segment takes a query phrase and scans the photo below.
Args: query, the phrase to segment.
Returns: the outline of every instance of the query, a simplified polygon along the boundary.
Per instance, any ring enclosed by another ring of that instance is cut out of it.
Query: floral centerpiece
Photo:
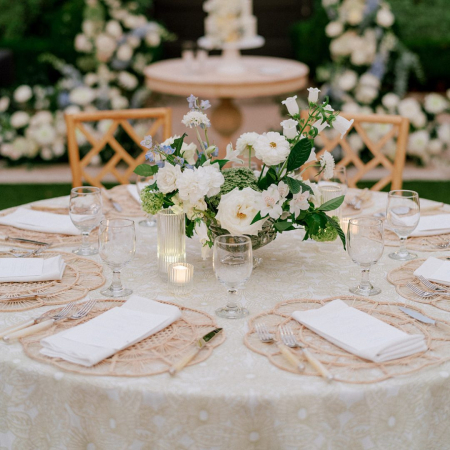
[[[340,236],[345,249],[345,237],[337,220],[326,213],[339,208],[345,198],[342,196],[321,204],[321,196],[317,184],[302,179],[302,172],[313,165],[317,166],[326,179],[333,175],[334,161],[332,154],[325,152],[318,161],[312,144],[313,140],[324,127],[331,126],[344,135],[352,123],[340,116],[327,102],[318,103],[318,89],[310,88],[308,100],[309,106],[308,119],[301,119],[296,97],[287,98],[283,103],[287,107],[290,118],[282,122],[283,134],[276,132],[258,133],[245,133],[238,139],[235,150],[231,143],[227,146],[225,159],[218,158],[218,148],[208,140],[208,130],[211,122],[205,112],[211,105],[207,100],[200,101],[192,95],[188,99],[190,110],[184,117],[182,123],[195,131],[199,146],[184,142],[186,135],[173,137],[161,143],[154,143],[149,135],[140,144],[147,149],[146,159],[152,164],[142,164],[134,171],[141,176],[154,176],[155,182],[141,192],[142,206],[145,212],[156,215],[163,207],[186,213],[186,233],[190,238],[195,231],[200,237],[204,247],[212,246],[215,236],[222,234],[247,235],[251,237],[254,249],[266,244],[275,238],[277,233],[293,230],[301,226],[306,230],[304,239],[333,240]],[[224,168],[229,163],[242,166],[245,162],[238,156],[245,155],[250,157],[254,154],[262,163],[261,171],[255,173],[248,167],[238,167]]]

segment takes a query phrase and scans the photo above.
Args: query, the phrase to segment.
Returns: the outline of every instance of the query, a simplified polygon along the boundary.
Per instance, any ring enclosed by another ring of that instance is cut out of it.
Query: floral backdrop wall
[[[63,60],[48,54],[41,55],[41,60],[49,63],[59,72],[60,78],[53,86],[37,86],[22,85],[0,97],[0,155],[12,161],[41,160],[60,160],[66,153],[66,131],[63,112],[90,111],[100,109],[114,109],[137,108],[143,106],[149,94],[144,82],[143,70],[152,60],[162,41],[174,38],[166,29],[154,21],[149,21],[147,14],[149,1],[145,0],[125,2],[117,0],[86,0],[80,31],[74,38],[74,46],[78,55],[75,65],[68,64]],[[98,123],[98,133],[103,134],[109,125],[107,121]],[[78,136],[78,143],[82,146],[87,142],[81,132]],[[145,131],[146,125],[142,125],[142,135]]]

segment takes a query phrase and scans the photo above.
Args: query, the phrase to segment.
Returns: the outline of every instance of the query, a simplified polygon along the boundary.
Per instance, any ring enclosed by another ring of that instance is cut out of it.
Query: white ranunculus
[[[385,28],[388,28],[392,26],[395,20],[395,18],[392,12],[387,8],[383,8],[379,9],[376,16],[376,20],[377,24]]]
[[[381,101],[382,101],[383,106],[387,108],[389,110],[394,110],[399,104],[400,100],[399,96],[393,93],[388,93],[383,96]]]
[[[311,87],[306,90],[309,92],[308,98],[308,102],[311,103],[317,103],[318,101],[318,100],[320,89]]]
[[[53,126],[47,123],[48,124],[43,124],[33,130],[32,135],[34,139],[39,145],[44,146],[48,146],[53,143],[53,142],[56,137],[56,132]]]
[[[152,32],[147,33],[145,37],[145,42],[151,47],[155,47],[159,46],[161,42],[161,38],[159,33],[154,31],[150,31]]]
[[[426,116],[421,110],[420,112],[410,119],[411,123],[417,128],[422,128],[426,126],[427,120]]]
[[[398,111],[400,115],[409,119],[413,119],[415,115],[419,114],[422,112],[421,107],[418,101],[412,98],[404,98],[406,99],[401,100],[398,106]]]
[[[294,115],[299,114],[299,107],[296,100],[297,98],[297,96],[292,96],[294,97],[289,97],[282,101],[281,103],[285,105],[288,110],[288,112],[290,115]]]
[[[123,33],[122,28],[119,22],[115,20],[111,20],[107,22],[106,27],[106,32],[110,35],[116,38],[119,38],[122,34]]]
[[[13,96],[14,100],[19,103],[24,103],[31,99],[33,94],[33,92],[29,85],[21,85],[14,91]]]
[[[328,23],[325,29],[325,32],[328,37],[333,38],[339,36],[343,31],[343,25],[341,22],[337,21],[333,21]]]
[[[341,139],[343,138],[352,125],[354,121],[354,119],[350,120],[350,121],[339,115],[335,118],[335,119],[331,124],[333,128],[337,130],[341,135]]]
[[[408,141],[407,149],[409,153],[420,156],[424,154],[427,147],[430,139],[429,134],[426,130],[420,130],[410,134]]]
[[[275,220],[279,218],[283,212],[282,207],[282,201],[280,202],[281,197],[278,189],[276,185],[271,185],[268,189],[263,191],[261,194],[261,198],[260,211],[261,217],[265,217],[268,215]]]
[[[117,58],[121,61],[128,61],[132,58],[133,54],[133,50],[131,46],[127,44],[122,44],[118,49],[116,54]]]
[[[250,151],[252,158],[254,155],[254,145],[259,136],[259,134],[255,132],[248,132],[243,134],[237,139],[236,144],[236,150],[241,154],[247,155]]]
[[[428,152],[432,155],[437,155],[441,153],[443,149],[443,142],[438,139],[434,139],[430,140],[427,148]]]
[[[83,52],[88,53],[92,51],[93,49],[93,45],[92,43],[86,35],[82,33],[80,33],[76,35],[74,44],[75,48],[78,52]]]
[[[448,103],[446,99],[442,96],[436,93],[431,93],[425,97],[424,106],[426,111],[433,114],[438,114],[444,112],[448,107]]]
[[[8,109],[10,104],[10,99],[7,97],[5,96],[0,98],[0,113],[4,112]]]
[[[223,175],[218,164],[212,164],[203,166],[198,169],[200,176],[206,178],[208,181],[208,189],[205,196],[211,197],[218,194],[222,185],[224,184],[225,180]]]
[[[339,88],[345,91],[349,91],[353,89],[356,85],[358,78],[358,77],[357,73],[351,70],[346,70],[338,77],[337,82]]]
[[[127,90],[134,90],[137,86],[139,82],[136,76],[126,71],[120,71],[118,75],[118,82],[121,86]]]
[[[281,122],[280,124],[283,128],[283,135],[288,139],[293,139],[297,136],[298,132],[297,127],[298,123],[297,121],[292,119],[288,119]]]
[[[444,123],[439,126],[437,130],[437,133],[440,140],[448,144],[450,144],[450,123]]]
[[[255,156],[265,164],[269,166],[277,165],[285,161],[289,155],[290,151],[290,147],[288,142],[284,136],[276,132],[268,132],[259,136],[254,145],[255,152]]]
[[[199,126],[210,127],[211,124],[209,119],[206,114],[202,112],[194,110],[191,110],[183,117],[182,122],[185,126],[191,128]]]
[[[69,96],[69,100],[73,103],[77,105],[86,106],[92,103],[95,99],[95,91],[87,86],[82,86],[74,89],[70,92]]]
[[[123,96],[120,95],[111,99],[111,105],[113,109],[117,110],[124,109],[128,108],[129,104],[129,102],[127,98]]]
[[[25,126],[29,123],[30,119],[30,118],[29,114],[23,111],[17,111],[11,115],[10,122],[12,127],[15,128],[21,128]]]
[[[221,227],[234,235],[257,235],[262,228],[265,218],[252,224],[253,219],[259,211],[259,207],[261,202],[261,193],[255,191],[249,187],[240,190],[236,187],[234,190],[222,196],[218,207],[218,211],[216,218],[219,222]]]
[[[309,209],[309,204],[308,200],[310,196],[310,192],[308,191],[303,192],[301,188],[300,187],[300,192],[294,195],[289,204],[291,214],[292,213],[296,217],[299,215],[302,210],[306,210]]]
[[[333,177],[333,173],[335,166],[335,162],[333,156],[327,151],[325,151],[320,158],[320,164],[323,171],[324,178],[327,180]]]
[[[200,199],[206,196],[210,187],[210,180],[207,172],[198,168],[187,169],[176,179],[176,186],[179,191],[179,195],[181,200],[191,203],[196,203]]]
[[[166,163],[164,167],[160,168],[156,175],[156,180],[158,188],[162,193],[167,194],[176,190],[177,188],[177,181],[181,176],[181,170],[179,165],[174,166]]]

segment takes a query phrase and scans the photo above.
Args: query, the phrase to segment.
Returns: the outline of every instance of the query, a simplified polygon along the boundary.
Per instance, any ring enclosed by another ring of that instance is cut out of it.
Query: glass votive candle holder
[[[193,288],[193,284],[194,266],[188,263],[174,263],[169,266],[168,271],[168,284],[169,290],[173,293],[177,295],[186,295],[192,292]]]

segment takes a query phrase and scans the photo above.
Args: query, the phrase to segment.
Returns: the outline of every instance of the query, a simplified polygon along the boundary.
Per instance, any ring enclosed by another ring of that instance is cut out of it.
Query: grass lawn
[[[3,209],[39,200],[61,196],[68,195],[70,191],[71,184],[0,184],[0,210]],[[403,188],[417,191],[421,197],[446,203],[450,203],[450,181],[404,181]],[[359,187],[369,187],[373,183],[367,182],[362,182]]]

